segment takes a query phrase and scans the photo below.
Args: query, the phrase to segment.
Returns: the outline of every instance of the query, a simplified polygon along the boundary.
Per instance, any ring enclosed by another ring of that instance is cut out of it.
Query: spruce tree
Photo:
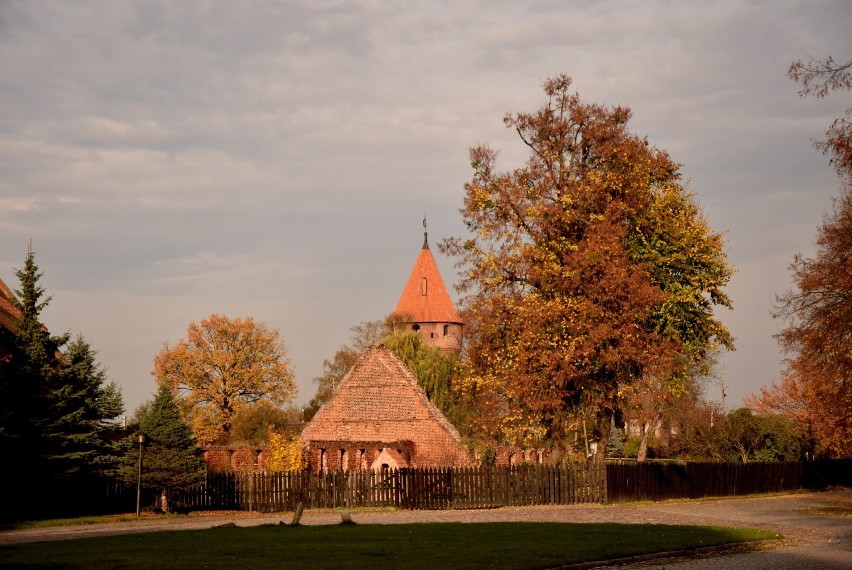
[[[63,367],[58,375],[59,381],[51,393],[51,422],[47,427],[46,434],[51,440],[51,461],[54,475],[76,487],[93,477],[102,477],[115,469],[117,460],[109,443],[110,436],[119,429],[113,420],[124,410],[120,390],[114,382],[108,382],[105,369],[96,360],[97,352],[79,335],[67,348],[63,355]]]
[[[143,489],[148,492],[157,491],[160,508],[165,511],[169,510],[167,499],[172,489],[189,485],[200,481],[203,475],[203,459],[199,456],[191,427],[182,420],[174,393],[167,383],[161,383],[153,400],[143,407],[139,419],[139,429],[145,438],[141,481]],[[128,484],[135,485],[137,480],[138,454],[139,450],[135,434],[125,442],[126,450],[121,470],[121,474]]]
[[[51,300],[40,283],[42,275],[30,249],[23,269],[16,271],[20,286],[10,300],[20,315],[12,331],[3,331],[3,345],[7,350],[0,362],[0,469],[15,489],[5,514],[9,517],[29,517],[50,514],[75,514],[101,497],[92,496],[103,489],[97,485],[115,466],[116,461],[109,440],[116,427],[111,421],[124,410],[121,395],[115,383],[108,383],[104,369],[95,359],[96,353],[81,337],[69,345],[63,355],[60,351],[71,335],[51,336],[39,317]]]
[[[15,488],[7,513],[11,517],[22,516],[26,507],[28,516],[40,514],[51,507],[51,469],[47,458],[51,455],[51,438],[47,434],[53,421],[52,389],[57,385],[62,362],[59,357],[59,349],[68,341],[68,335],[52,337],[40,321],[40,314],[50,301],[39,281],[43,274],[35,263],[34,254],[30,248],[23,269],[16,271],[20,286],[10,300],[20,315],[15,325],[14,337],[9,344],[10,353],[0,372],[0,409],[0,419],[3,423],[0,453],[2,468]]]

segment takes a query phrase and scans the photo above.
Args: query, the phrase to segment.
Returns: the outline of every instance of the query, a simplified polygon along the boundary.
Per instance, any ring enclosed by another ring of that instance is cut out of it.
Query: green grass
[[[22,521],[0,524],[0,530],[22,529],[33,528],[46,528],[60,526],[81,526],[95,524],[126,522],[138,520],[133,514],[123,514],[121,515],[109,515],[87,516],[68,518],[62,518]]]
[[[0,548],[0,568],[188,568],[355,568],[422,568],[432,570],[439,568],[486,568],[531,569],[668,551],[778,538],[777,534],[760,530],[724,527],[559,523],[423,523],[398,525],[369,525],[226,528],[182,532],[174,531],[15,545]]]

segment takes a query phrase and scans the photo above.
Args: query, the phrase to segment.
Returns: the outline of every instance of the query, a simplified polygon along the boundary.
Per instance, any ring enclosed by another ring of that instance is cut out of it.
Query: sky
[[[725,234],[729,259],[738,270],[727,288],[735,308],[717,313],[736,338],[737,350],[722,357],[718,373],[730,408],[780,375],[782,355],[773,336],[782,324],[770,317],[775,295],[790,288],[789,264],[797,252],[813,255],[816,231],[840,186],[832,168],[811,145],[849,105],[849,93],[803,100],[785,70],[794,59],[831,56],[845,63],[852,55],[852,2],[834,1],[465,1],[97,2],[1,1],[0,14],[0,278],[14,289],[31,241],[51,302],[41,315],[51,332],[83,334],[112,378],[121,386],[128,413],[153,395],[152,359],[163,345],[186,337],[187,325],[215,313],[260,320],[280,330],[296,373],[299,405],[314,396],[313,380],[359,322],[379,319],[393,310],[422,244],[422,218],[427,216],[430,244],[466,233],[460,214],[464,183],[472,177],[468,148],[485,143],[500,151],[498,166],[507,171],[526,160],[525,146],[501,122],[507,112],[532,112],[543,103],[542,82],[564,72],[585,101],[632,108],[630,130],[671,153],[714,230]],[[435,255],[449,289],[457,280],[453,259]],[[710,385],[706,397],[720,401],[721,388]]]

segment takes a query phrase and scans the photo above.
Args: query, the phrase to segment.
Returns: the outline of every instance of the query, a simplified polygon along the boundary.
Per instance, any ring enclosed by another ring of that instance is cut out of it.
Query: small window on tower
[[[443,324],[443,335],[446,336],[448,335],[449,331],[449,325],[445,324],[444,326]]]
[[[426,297],[427,293],[427,278],[423,276],[421,286],[421,295]]]
[[[419,324],[415,324],[413,325],[412,326],[412,330],[417,331],[419,331],[420,327]]]

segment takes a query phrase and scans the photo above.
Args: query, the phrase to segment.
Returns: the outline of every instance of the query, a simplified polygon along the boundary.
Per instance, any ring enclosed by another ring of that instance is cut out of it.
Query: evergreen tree
[[[117,459],[109,443],[110,434],[117,432],[118,427],[113,421],[123,410],[123,402],[118,386],[113,382],[108,382],[105,370],[96,360],[96,353],[81,335],[67,346],[63,356],[63,367],[58,376],[58,382],[50,394],[51,404],[51,422],[45,429],[51,455],[47,458],[52,465],[51,471],[59,478],[64,479],[73,486],[77,486],[93,476],[100,476],[115,470]]]
[[[115,426],[109,422],[123,410],[121,395],[115,383],[107,383],[105,371],[95,360],[96,352],[81,338],[70,344],[63,355],[60,351],[71,335],[51,336],[39,317],[51,299],[40,282],[42,275],[30,249],[23,269],[15,271],[21,286],[10,299],[19,315],[13,331],[3,331],[2,342],[6,352],[0,362],[0,468],[16,490],[5,513],[10,517],[76,512],[94,497],[89,496],[100,479],[114,466],[115,456],[110,451],[109,436]]]
[[[198,482],[203,474],[203,459],[198,455],[192,428],[182,420],[175,395],[168,383],[162,382],[153,400],[141,409],[139,420],[139,428],[145,439],[141,483],[145,491],[156,491],[159,495],[158,502],[161,509],[169,512],[168,496],[172,489]],[[132,435],[125,442],[125,453],[120,473],[128,484],[136,485],[139,452],[136,435]]]
[[[0,467],[16,490],[11,499],[5,514],[10,517],[21,516],[25,507],[30,515],[40,514],[51,506],[50,493],[45,493],[43,489],[50,489],[50,469],[46,458],[50,455],[50,445],[45,433],[52,422],[51,388],[56,385],[58,373],[62,365],[58,350],[68,341],[68,335],[52,337],[40,321],[40,314],[50,301],[39,281],[43,274],[35,263],[34,253],[29,250],[23,269],[16,271],[20,286],[10,300],[19,314],[12,340],[8,343],[9,355],[0,369],[0,449]]]

